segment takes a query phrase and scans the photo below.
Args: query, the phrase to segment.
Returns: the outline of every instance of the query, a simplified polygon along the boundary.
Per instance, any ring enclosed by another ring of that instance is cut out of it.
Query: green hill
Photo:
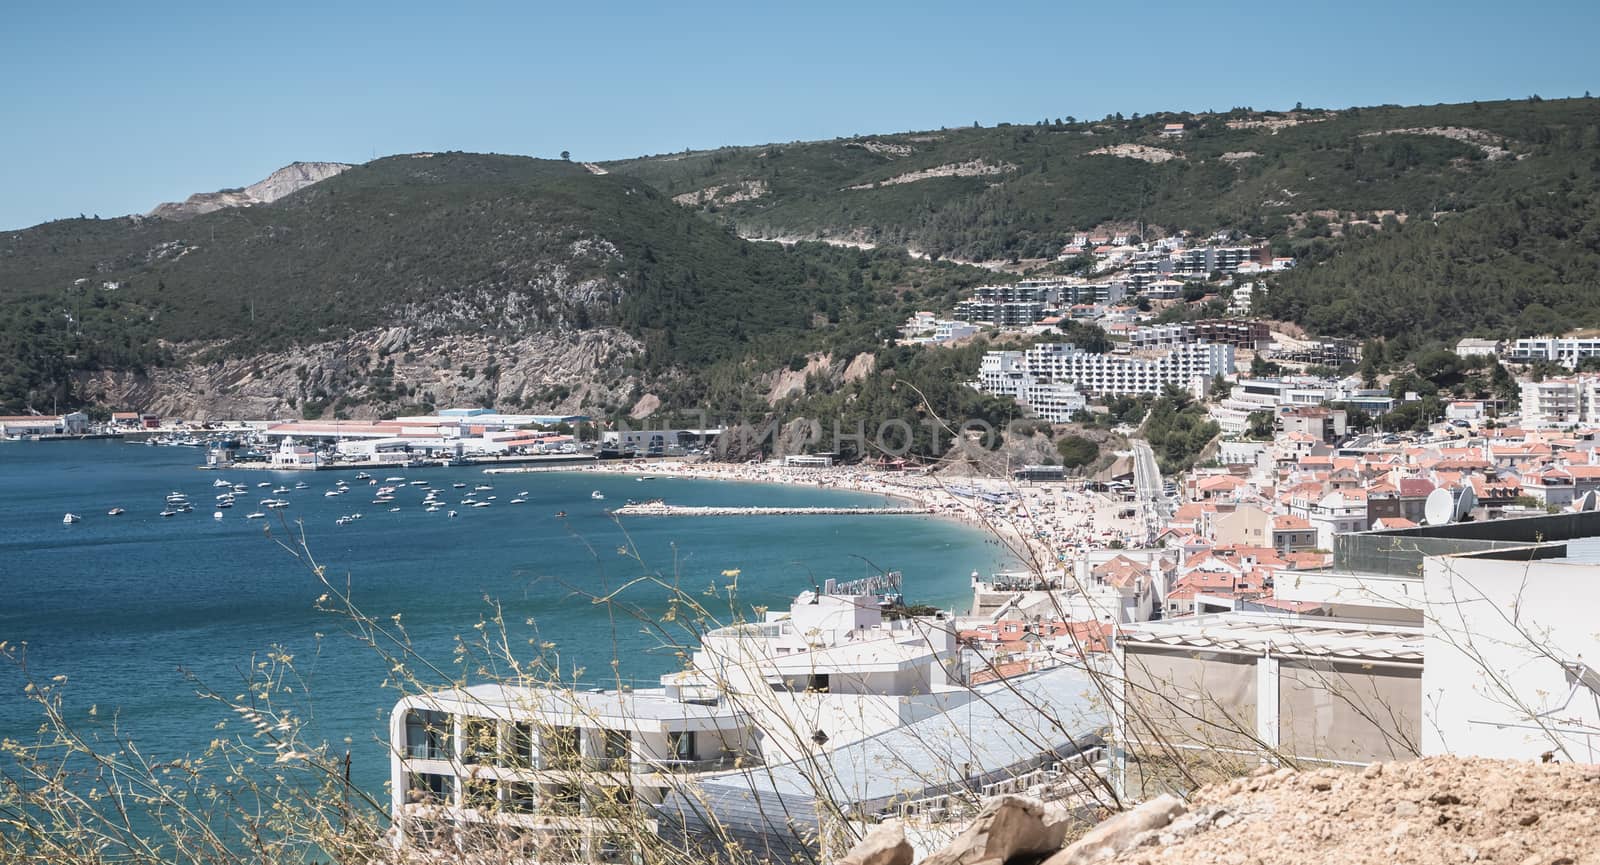
[[[1049,261],[1076,232],[1144,227],[1147,233],[1239,229],[1302,261],[1267,287],[1266,312],[1325,333],[1390,338],[1404,354],[1468,333],[1508,335],[1600,323],[1599,101],[1534,99],[1454,105],[1106,118],[936,130],[665,155],[611,163],[603,175],[569,162],[455,153],[394,156],[353,168],[269,204],[226,209],[189,219],[66,220],[0,234],[0,405],[10,409],[84,403],[78,384],[86,371],[162,368],[322,344],[398,324],[420,334],[469,334],[509,339],[606,327],[638,340],[619,371],[675,408],[754,409],[769,403],[766,374],[825,352],[836,366],[877,347],[914,308],[945,309],[988,272],[907,257],[905,247],[937,259]],[[868,253],[819,243],[748,243],[735,235],[865,241],[881,247]],[[859,385],[834,380],[806,390],[847,404],[865,398]],[[897,361],[900,370],[936,370],[941,361]]]
[[[1091,121],[1055,119],[989,128],[959,128],[676,154],[613,163],[607,167],[645,179],[671,196],[759,189],[761,194],[736,201],[709,200],[700,206],[748,232],[859,237],[967,259],[1053,256],[1072,231],[1116,221],[1204,231],[1234,227],[1262,235],[1286,235],[1298,216],[1320,210],[1367,212],[1385,210],[1424,215],[1502,201],[1513,193],[1550,184],[1588,160],[1574,161],[1574,151],[1600,156],[1600,101],[1571,99],[1275,113],[1238,109],[1221,115],[1165,114]],[[976,163],[992,173],[888,183],[914,173]],[[1164,137],[1161,129],[1172,122],[1186,125],[1182,137]],[[1143,159],[1113,154],[1131,146],[1146,148]]]
[[[174,346],[205,348],[199,357],[229,357],[327,341],[370,328],[404,324],[428,333],[490,333],[512,337],[531,331],[616,326],[642,339],[644,372],[696,371],[722,360],[775,358],[847,344],[873,345],[902,309],[950,280],[969,285],[977,274],[810,244],[796,248],[743,242],[724,228],[696,217],[638,179],[615,174],[596,175],[575,164],[525,158],[445,153],[428,157],[396,156],[362,165],[268,205],[228,209],[182,221],[143,218],[63,220],[0,236],[0,403],[14,408],[74,402],[69,376],[74,370],[136,367],[174,362]],[[889,289],[914,282],[920,291],[905,297]]]

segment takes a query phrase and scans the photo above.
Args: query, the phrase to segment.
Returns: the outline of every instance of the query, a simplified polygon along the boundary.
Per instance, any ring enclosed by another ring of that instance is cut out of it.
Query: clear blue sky
[[[1527,96],[1574,96],[1600,87],[1595,48],[1600,0],[1521,2],[1391,0],[1332,3],[996,2],[607,3],[221,2],[11,0],[0,14],[0,230],[73,215],[135,213],[194,192],[247,184],[294,160],[360,161],[397,152],[452,149],[600,160],[694,148],[1063,116],[1179,110],[1428,103]]]

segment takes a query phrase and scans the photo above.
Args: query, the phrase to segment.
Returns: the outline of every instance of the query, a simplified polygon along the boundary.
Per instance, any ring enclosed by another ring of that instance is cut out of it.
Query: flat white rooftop
[[[1222,613],[1124,625],[1117,635],[1118,642],[1213,650],[1318,656],[1336,658],[1420,661],[1423,657],[1423,629],[1413,627],[1290,619],[1268,614]]]

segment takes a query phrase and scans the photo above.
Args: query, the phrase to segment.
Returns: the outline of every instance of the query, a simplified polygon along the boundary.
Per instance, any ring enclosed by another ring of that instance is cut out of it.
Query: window
[[[627,770],[632,750],[631,734],[624,730],[604,730],[603,735],[601,761],[601,768],[608,770]]]
[[[550,769],[567,769],[576,768],[581,755],[581,741],[579,727],[552,727],[542,731],[540,746],[540,760],[541,768]]]
[[[816,692],[829,692],[829,674],[818,674],[814,673],[809,676],[806,690]]]
[[[422,759],[447,759],[451,758],[450,733],[452,721],[449,715],[441,712],[422,710],[412,710],[406,714],[406,734],[407,756]]]
[[[675,731],[668,734],[668,744],[671,760],[685,762],[694,760],[696,756],[695,732],[691,731]]]
[[[462,730],[462,761],[468,764],[487,763],[497,752],[496,724],[492,720],[477,718],[469,718],[464,720]]]
[[[531,768],[533,763],[533,745],[534,739],[533,724],[525,722],[509,725],[502,741],[501,765],[519,768]]]
[[[407,799],[412,803],[449,804],[453,793],[453,777],[436,774],[415,774],[410,777]]]
[[[538,799],[537,788],[532,784],[517,782],[509,782],[504,785],[505,795],[504,807],[507,812],[514,813],[533,813],[537,808]]]

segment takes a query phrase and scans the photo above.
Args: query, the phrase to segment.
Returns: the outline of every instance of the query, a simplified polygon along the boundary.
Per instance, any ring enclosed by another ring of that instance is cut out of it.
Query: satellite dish
[[[1424,519],[1428,525],[1443,525],[1459,521],[1466,517],[1477,504],[1477,499],[1470,485],[1464,484],[1454,489],[1437,488],[1427,496],[1424,508]]]

